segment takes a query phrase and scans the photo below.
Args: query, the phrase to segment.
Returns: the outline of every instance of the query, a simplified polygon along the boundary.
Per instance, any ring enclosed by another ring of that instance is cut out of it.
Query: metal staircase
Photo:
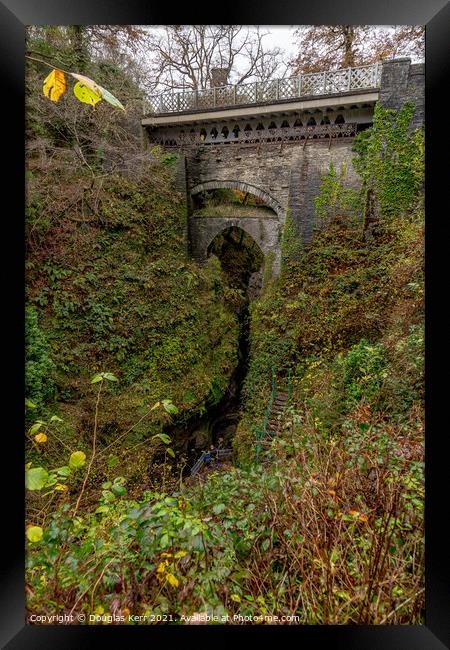
[[[272,387],[271,394],[269,398],[262,427],[255,431],[256,443],[256,457],[258,461],[261,450],[267,450],[270,446],[272,439],[279,434],[281,427],[281,416],[292,395],[291,368],[282,368],[277,370],[272,366]]]

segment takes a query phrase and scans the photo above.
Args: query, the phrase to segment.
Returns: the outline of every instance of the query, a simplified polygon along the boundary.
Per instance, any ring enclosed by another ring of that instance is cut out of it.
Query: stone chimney
[[[228,84],[228,77],[230,70],[229,68],[212,68],[210,72],[210,87],[217,87],[224,86]]]

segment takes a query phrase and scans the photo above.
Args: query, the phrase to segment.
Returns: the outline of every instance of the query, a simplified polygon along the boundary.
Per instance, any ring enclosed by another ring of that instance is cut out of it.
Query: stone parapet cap
[[[379,100],[379,89],[371,91],[363,90],[331,95],[325,95],[285,100],[256,105],[255,104],[235,106],[224,108],[212,108],[187,113],[175,113],[147,116],[141,122],[142,126],[157,126],[191,124],[217,120],[259,117],[279,113],[286,113],[318,108],[329,108],[350,105],[360,103],[373,103]]]

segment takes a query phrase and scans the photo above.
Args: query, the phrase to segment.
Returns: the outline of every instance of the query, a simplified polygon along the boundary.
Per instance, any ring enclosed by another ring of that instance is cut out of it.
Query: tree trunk
[[[88,57],[85,39],[85,28],[81,25],[73,25],[68,28],[74,52],[74,65],[77,70],[75,71],[82,73],[86,71]]]
[[[354,43],[354,27],[351,25],[346,25],[343,27],[344,35],[344,52],[343,67],[355,67],[355,55],[353,47]]]

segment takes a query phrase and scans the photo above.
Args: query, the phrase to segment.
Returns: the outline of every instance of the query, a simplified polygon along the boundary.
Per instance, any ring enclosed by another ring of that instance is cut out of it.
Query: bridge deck
[[[231,85],[195,90],[184,90],[180,92],[164,92],[151,98],[146,112],[151,115],[177,113],[187,113],[219,108],[264,104],[320,95],[325,96],[379,88],[381,76],[381,63],[366,66],[315,73],[304,74],[291,78]]]

